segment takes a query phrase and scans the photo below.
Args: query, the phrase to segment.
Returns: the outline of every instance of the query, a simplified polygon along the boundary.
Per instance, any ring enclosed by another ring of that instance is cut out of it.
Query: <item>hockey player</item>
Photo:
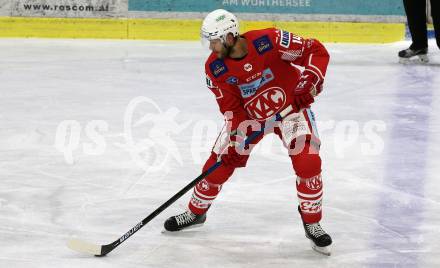
[[[263,138],[262,134],[246,148],[239,148],[239,144],[253,131],[260,130],[267,120],[285,109],[293,109],[290,113],[274,127],[264,133],[274,133],[280,137],[288,150],[296,176],[296,185],[299,202],[298,210],[301,217],[307,238],[311,240],[313,248],[322,253],[330,255],[329,247],[333,241],[320,225],[322,214],[321,208],[323,192],[321,176],[321,159],[319,155],[320,142],[310,105],[321,91],[329,59],[329,54],[322,44],[314,39],[306,39],[286,31],[273,28],[251,31],[240,35],[237,17],[221,8],[208,14],[203,22],[201,32],[203,41],[212,52],[205,64],[207,86],[214,93],[220,110],[227,118],[227,126],[214,145],[211,155],[203,167],[204,171],[218,161],[222,161],[222,165],[195,186],[187,211],[166,220],[164,226],[167,231],[178,231],[203,224],[206,219],[206,214],[212,203],[219,193],[223,185],[233,173],[236,168],[245,167],[251,149]]]

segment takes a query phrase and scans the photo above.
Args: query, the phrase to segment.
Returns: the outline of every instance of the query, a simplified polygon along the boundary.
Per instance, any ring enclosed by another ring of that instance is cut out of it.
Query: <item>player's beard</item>
[[[223,44],[222,50],[217,53],[218,60],[219,59],[223,59],[230,55],[232,48],[232,46],[228,46],[225,44]]]

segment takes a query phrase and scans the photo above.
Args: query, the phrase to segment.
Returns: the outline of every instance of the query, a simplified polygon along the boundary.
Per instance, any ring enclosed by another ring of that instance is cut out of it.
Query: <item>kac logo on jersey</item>
[[[210,69],[212,73],[216,78],[220,76],[228,71],[227,67],[224,63],[223,60],[217,59],[216,60],[209,64]]]
[[[231,76],[227,78],[226,81],[228,84],[235,85],[238,83],[238,78],[234,76]]]
[[[245,84],[238,85],[240,91],[243,98],[246,98],[254,95],[260,87],[266,84],[274,79],[274,76],[270,68],[266,68],[262,73],[260,71],[259,76],[261,75],[261,77],[256,80],[249,83]]]
[[[276,113],[285,105],[286,101],[286,94],[282,88],[278,87],[272,87],[263,91],[257,95],[251,100],[245,104],[245,108],[249,116],[253,119],[261,121],[266,119],[270,117]]]
[[[273,46],[267,34],[263,36],[254,40],[253,43],[257,51],[260,55],[265,53],[273,48]]]

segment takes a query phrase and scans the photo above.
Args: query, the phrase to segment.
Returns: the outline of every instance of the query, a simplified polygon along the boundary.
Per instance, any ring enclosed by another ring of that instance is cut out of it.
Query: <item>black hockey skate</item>
[[[303,220],[303,224],[305,232],[306,237],[310,240],[312,248],[313,249],[318,252],[325,255],[329,256],[331,255],[330,248],[329,246],[332,244],[332,240],[330,236],[323,230],[319,223],[319,222],[311,224],[305,223]],[[300,209],[298,206],[298,210],[302,219],[302,214]]]
[[[172,232],[179,231],[185,229],[194,228],[202,225],[206,220],[206,213],[201,215],[197,215],[193,213],[190,211],[186,211],[183,213],[169,218],[165,221],[164,226],[165,230],[168,231]]]
[[[421,49],[413,49],[410,48],[403,50],[398,53],[400,63],[409,63],[411,58],[416,57],[417,55],[419,63],[428,63],[429,61],[427,54],[428,50],[427,48]]]

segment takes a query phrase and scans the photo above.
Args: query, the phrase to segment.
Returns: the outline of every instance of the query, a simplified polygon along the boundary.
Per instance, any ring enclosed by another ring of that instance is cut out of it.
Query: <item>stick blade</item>
[[[77,239],[72,239],[68,241],[67,246],[71,249],[78,252],[90,254],[95,255],[101,255],[102,247],[102,246],[87,242],[88,241],[85,241]]]

